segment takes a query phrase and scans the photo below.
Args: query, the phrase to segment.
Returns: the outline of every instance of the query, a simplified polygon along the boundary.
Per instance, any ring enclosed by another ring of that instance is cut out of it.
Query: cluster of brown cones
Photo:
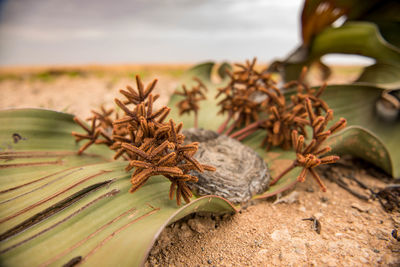
[[[303,168],[297,179],[300,182],[304,182],[307,174],[309,172],[319,185],[321,189],[325,192],[326,188],[318,174],[314,169],[316,167],[323,164],[335,163],[340,158],[334,155],[322,156],[332,150],[329,146],[324,146],[324,142],[330,135],[343,129],[346,125],[346,120],[342,118],[327,130],[325,130],[329,121],[333,119],[333,111],[329,108],[324,116],[317,116],[313,109],[311,100],[306,97],[305,104],[309,123],[312,128],[312,140],[306,145],[304,135],[299,134],[296,130],[292,131],[291,137],[293,148],[296,152],[296,158],[291,165],[271,182],[272,185],[279,181],[283,176],[292,169],[298,166]]]
[[[232,81],[225,87],[220,89],[216,97],[223,95],[223,99],[219,103],[221,108],[219,113],[228,113],[228,118],[217,131],[241,140],[262,128],[267,132],[262,144],[268,150],[272,147],[280,146],[284,149],[294,149],[297,157],[290,166],[273,180],[271,185],[275,184],[288,172],[298,166],[303,167],[298,179],[302,183],[309,172],[325,192],[326,188],[314,168],[320,165],[336,162],[340,157],[334,156],[322,156],[330,151],[330,147],[323,144],[330,135],[345,127],[347,121],[342,118],[329,129],[325,130],[329,121],[333,119],[333,112],[321,98],[325,85],[315,90],[306,85],[304,80],[307,69],[304,68],[298,81],[294,81],[284,84],[283,89],[296,89],[289,99],[284,95],[266,70],[259,71],[255,70],[256,58],[251,62],[246,60],[246,65],[236,64],[239,70],[227,73]],[[78,119],[73,118],[86,132],[86,134],[72,133],[77,141],[88,140],[79,150],[79,155],[92,144],[104,144],[116,152],[114,159],[122,157],[129,161],[127,172],[135,167],[131,178],[132,186],[130,192],[134,192],[144,185],[151,176],[162,175],[171,180],[170,199],[176,194],[177,204],[181,204],[181,197],[188,203],[192,194],[186,183],[190,181],[198,181],[196,177],[189,174],[192,169],[201,172],[205,170],[215,171],[214,167],[200,164],[193,157],[198,148],[198,143],[183,145],[184,136],[180,132],[183,123],[176,125],[173,120],[165,121],[171,109],[165,106],[157,111],[153,111],[153,104],[159,95],[151,95],[157,81],[153,81],[146,89],[137,75],[137,91],[128,86],[126,90],[120,90],[127,100],[114,99],[116,103],[125,114],[121,117],[112,110],[107,110],[102,107],[100,111],[92,111],[91,124],[90,128]],[[183,92],[176,93],[186,97],[177,104],[181,114],[195,112],[195,127],[197,127],[198,102],[206,98],[204,92],[208,90],[203,83],[197,79],[197,85],[189,90],[183,85]],[[306,127],[312,127],[312,140],[306,145],[307,132]]]
[[[163,107],[157,111],[153,111],[153,104],[159,95],[152,96],[152,92],[155,87],[157,80],[153,81],[146,89],[138,76],[136,76],[137,90],[128,86],[126,90],[119,90],[126,97],[125,102],[115,98],[115,102],[125,114],[120,119],[118,115],[112,118],[114,111],[102,108],[100,112],[93,111],[93,117],[88,119],[92,121],[91,129],[78,119],[74,119],[88,134],[72,133],[76,138],[77,142],[85,139],[90,140],[81,147],[78,153],[80,154],[92,144],[106,144],[111,149],[116,151],[114,158],[123,157],[130,162],[126,168],[127,172],[135,167],[131,177],[132,186],[129,192],[134,192],[144,185],[151,176],[162,175],[171,181],[170,194],[170,200],[176,194],[177,205],[181,205],[181,198],[190,203],[192,193],[185,182],[191,181],[196,182],[198,178],[188,173],[193,170],[203,172],[204,170],[215,171],[214,167],[201,164],[193,157],[198,148],[198,143],[183,145],[184,135],[180,133],[183,123],[176,125],[173,120],[165,121],[170,111],[168,107]]]
[[[272,79],[271,74],[267,73],[266,70],[259,71],[255,70],[256,58],[251,62],[247,60],[245,65],[239,64],[234,65],[239,69],[233,72],[227,71],[227,74],[230,78],[230,82],[226,87],[218,89],[218,93],[215,98],[222,96],[224,97],[218,104],[220,108],[219,114],[228,114],[228,118],[217,131],[228,135],[233,131],[241,127],[250,125],[251,123],[259,120],[259,115],[263,110],[263,105],[259,105],[265,98],[264,89],[276,85],[275,81]],[[228,129],[226,128],[231,120],[233,121]]]
[[[194,111],[194,128],[198,128],[198,110],[200,109],[199,102],[207,99],[205,94],[208,90],[204,83],[199,79],[195,76],[194,80],[197,84],[190,89],[187,88],[186,85],[182,85],[182,91],[176,91],[175,94],[185,97],[175,105],[179,108],[179,115],[182,115],[186,113],[189,114]]]
[[[282,92],[276,85],[271,78],[270,74],[263,74],[263,77],[268,77],[268,79],[259,79],[257,83],[250,79],[242,79],[242,81],[249,83],[243,88],[250,88],[246,93],[240,93],[236,96],[236,91],[231,90],[232,84],[235,84],[236,79],[232,79],[231,83],[227,87],[220,89],[219,96],[222,92],[232,94],[228,97],[234,99],[241,99],[243,103],[248,103],[247,109],[252,111],[254,115],[247,119],[246,127],[239,129],[241,126],[236,122],[240,122],[243,115],[236,113],[242,106],[232,107],[228,105],[223,105],[222,101],[226,101],[226,96],[221,102],[221,112],[228,112],[228,119],[237,118],[231,125],[227,133],[232,137],[241,140],[258,130],[262,129],[266,131],[266,136],[262,144],[268,150],[272,147],[280,147],[286,150],[292,148],[291,136],[291,132],[295,130],[304,135],[306,135],[305,127],[310,123],[306,120],[307,114],[304,102],[306,98],[310,99],[314,110],[318,115],[328,110],[328,106],[320,97],[325,88],[325,85],[321,86],[318,90],[312,89],[304,83],[304,79],[307,69],[304,68],[298,81],[294,81],[287,83],[282,87],[285,89],[295,87],[297,88],[296,93],[290,96],[290,100],[286,99]],[[246,75],[250,77],[254,67],[251,63],[250,65],[241,67],[246,69],[239,72],[242,76]],[[257,102],[252,99],[257,97],[263,101]],[[236,130],[233,134],[229,133]],[[227,126],[223,124],[223,128]],[[257,88],[256,90],[251,88]]]
[[[271,185],[275,183],[294,167],[299,166],[304,167],[297,181],[303,182],[309,171],[324,192],[326,189],[314,168],[321,164],[335,163],[340,157],[334,156],[319,157],[331,150],[328,146],[321,149],[325,140],[333,133],[345,127],[347,121],[342,118],[328,130],[324,130],[328,123],[333,117],[333,111],[328,107],[327,103],[320,98],[326,86],[322,86],[318,89],[312,89],[304,81],[307,69],[303,67],[299,80],[286,83],[282,88],[287,89],[295,89],[289,100],[285,96],[268,75],[254,71],[255,58],[252,63],[247,62],[246,66],[237,64],[240,70],[230,75],[231,81],[226,87],[219,89],[218,96],[224,93],[224,99],[220,102],[221,108],[220,113],[228,112],[228,119],[221,126],[218,132],[222,133],[233,118],[230,127],[225,133],[231,137],[241,140],[261,129],[266,131],[266,136],[261,144],[268,150],[272,147],[280,147],[286,150],[293,148],[296,152],[297,157],[293,164],[286,170],[275,178]],[[313,132],[312,140],[308,145],[304,144],[307,133],[306,127],[311,127]],[[244,123],[246,127],[239,129]],[[257,98],[262,101],[253,101]]]

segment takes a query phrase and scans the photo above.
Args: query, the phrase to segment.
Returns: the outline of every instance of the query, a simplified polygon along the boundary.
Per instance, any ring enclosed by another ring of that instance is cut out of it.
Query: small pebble
[[[352,203],[351,206],[354,209],[358,210],[360,212],[370,212],[370,208],[369,207],[360,205],[356,203]]]
[[[294,191],[292,192],[286,196],[281,198],[279,198],[273,203],[274,205],[277,204],[283,203],[292,204],[298,202],[299,202],[299,193],[296,191]]]
[[[263,255],[269,252],[268,251],[267,249],[261,249],[258,253],[258,254]]]
[[[321,219],[323,216],[324,215],[320,212],[316,213],[315,212],[314,217],[317,219]]]
[[[276,230],[271,234],[271,238],[275,241],[286,240],[290,240],[291,238],[291,236],[287,228],[282,228],[284,229]]]
[[[208,262],[208,264],[212,264],[212,260],[210,259],[206,262]]]
[[[263,242],[262,240],[255,240],[254,243],[256,247],[261,247],[261,246]]]
[[[368,261],[366,258],[362,257],[359,258],[361,262],[365,264],[369,262]]]
[[[305,191],[311,193],[315,192],[313,191],[315,190],[311,187],[307,187]]]
[[[321,202],[326,203],[330,200],[326,197],[322,197],[320,198]]]

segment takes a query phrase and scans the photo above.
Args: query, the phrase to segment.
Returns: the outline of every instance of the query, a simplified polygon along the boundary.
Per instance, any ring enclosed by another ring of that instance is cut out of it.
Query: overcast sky
[[[121,0],[117,1],[103,0],[17,0],[0,1],[0,65],[63,64],[96,63],[153,63],[192,62],[208,60],[242,60],[256,56],[263,61],[269,61],[278,57],[282,58],[300,43],[299,16],[303,0]]]

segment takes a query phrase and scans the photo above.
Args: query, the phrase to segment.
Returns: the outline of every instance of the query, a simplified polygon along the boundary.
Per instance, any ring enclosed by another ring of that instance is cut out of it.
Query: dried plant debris
[[[313,216],[309,218],[305,218],[301,220],[305,221],[307,220],[312,221],[312,229],[319,234],[321,233],[321,230],[322,226],[319,220]]]
[[[182,123],[176,124],[173,120],[165,121],[171,109],[165,106],[158,110],[153,110],[153,104],[159,95],[152,96],[152,92],[158,80],[155,80],[145,88],[140,78],[136,75],[137,91],[128,85],[126,90],[120,90],[121,94],[125,96],[126,100],[115,99],[115,103],[123,112],[122,116],[113,110],[107,110],[103,107],[98,111],[92,111],[94,117],[88,118],[91,122],[91,129],[78,119],[73,119],[87,132],[86,134],[72,133],[78,142],[82,140],[90,140],[79,149],[78,154],[82,154],[91,144],[103,144],[116,151],[114,159],[122,157],[129,162],[125,170],[130,171],[135,168],[131,176],[132,185],[130,192],[134,192],[144,185],[151,176],[162,175],[171,181],[169,196],[172,200],[175,194],[177,203],[180,206],[182,197],[188,203],[193,194],[185,182],[197,182],[198,178],[192,175],[192,170],[201,173],[205,171],[215,171],[215,168],[209,165],[199,163],[194,157],[199,144],[195,142],[183,144],[185,136],[181,133]]]
[[[346,161],[342,159],[338,162],[337,166],[331,166],[327,165],[321,166],[323,177],[333,182],[361,200],[365,201],[378,200],[385,211],[389,213],[393,212],[400,211],[400,184],[389,184],[385,187],[383,189],[374,187],[363,181],[358,178],[354,169],[364,169],[369,168],[367,173],[373,176],[383,182],[388,183],[394,180],[390,180],[386,173],[381,170],[372,167],[362,160],[350,157],[344,157]],[[350,205],[355,209],[361,212],[369,212],[368,208],[355,204]]]
[[[335,183],[342,188],[350,193],[354,196],[362,200],[367,201],[371,199],[375,199],[375,192],[368,185],[356,178],[354,171],[354,168],[360,168],[359,160],[355,160],[352,158],[346,157],[342,157],[340,161],[337,162],[337,166],[323,165],[318,168],[321,170],[322,177]],[[345,160],[342,159],[345,158]]]
[[[186,142],[199,142],[198,152],[194,156],[198,161],[213,165],[218,169],[214,172],[200,172],[196,170],[190,172],[199,179],[197,183],[189,183],[190,187],[199,195],[213,194],[223,197],[234,203],[242,203],[250,200],[253,195],[267,191],[270,180],[269,171],[265,162],[255,151],[235,140],[224,135],[220,135],[213,131],[200,129],[192,129],[183,131],[186,137]]]
[[[392,237],[395,239],[399,242],[400,242],[400,235],[398,233],[397,229],[393,229],[391,235],[392,233]]]
[[[277,198],[273,203],[273,205],[284,203],[291,204],[300,202],[299,201],[299,193],[296,191],[294,191],[289,194],[284,196],[285,197],[281,197],[281,194],[279,194],[278,193]]]
[[[389,185],[376,193],[376,196],[384,209],[387,212],[391,212],[395,211],[400,212],[400,185],[398,184],[392,184],[394,185]]]

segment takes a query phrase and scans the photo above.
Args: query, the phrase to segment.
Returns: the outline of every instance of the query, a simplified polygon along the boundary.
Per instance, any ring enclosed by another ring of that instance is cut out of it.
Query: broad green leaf
[[[373,65],[366,67],[363,72],[360,76],[356,81],[356,83],[361,84],[367,84],[372,85],[381,86],[385,88],[393,88],[397,89],[400,88],[400,67],[389,64],[382,63],[378,63]]]
[[[345,117],[348,122],[348,126],[359,126],[359,130],[351,130],[352,134],[344,132],[340,134],[346,135],[349,134],[354,141],[354,132],[358,131],[357,138],[359,142],[363,142],[363,148],[350,148],[345,145],[347,141],[342,144],[338,143],[340,147],[335,150],[338,152],[342,151],[347,153],[349,149],[355,150],[354,155],[360,157],[363,153],[367,160],[386,171],[394,177],[400,177],[400,152],[398,148],[400,132],[400,121],[389,122],[380,117],[376,109],[376,102],[380,99],[383,89],[377,87],[360,85],[331,85],[324,91],[323,98],[334,111],[335,118]],[[356,152],[361,149],[366,152]]]
[[[332,153],[343,155],[348,154],[352,155],[370,162],[389,173],[393,172],[393,160],[392,155],[395,156],[395,153],[390,154],[389,150],[379,138],[371,132],[360,126],[349,126],[341,132],[328,139],[326,144],[332,147],[333,149]]]
[[[225,62],[223,62],[219,67],[217,72],[219,77],[222,79],[225,79],[229,77],[227,74],[227,71],[232,71],[232,67],[229,63]]]
[[[312,47],[312,51],[310,54],[312,58],[318,58],[326,54],[333,53],[358,54],[376,59],[379,62],[392,63],[396,65],[400,64],[400,50],[386,41],[381,35],[376,25],[368,22],[348,22],[339,27],[335,28],[331,27],[325,30],[315,38]]]
[[[161,177],[153,177],[139,190],[134,194],[129,194],[130,176],[124,169],[126,162],[110,160],[112,154],[107,147],[98,146],[91,148],[81,156],[76,155],[78,147],[71,135],[71,131],[81,131],[72,119],[72,115],[47,110],[24,109],[0,111],[0,177],[1,181],[0,194],[0,260],[3,266],[36,266],[44,264],[60,266],[79,256],[89,266],[138,266],[144,263],[151,248],[160,232],[169,224],[193,212],[202,211],[218,213],[235,212],[235,208],[224,199],[214,196],[194,198],[190,204],[178,207],[175,202],[168,199],[170,181]]]
[[[360,81],[364,81],[390,89],[397,87],[399,79],[392,75],[384,74],[383,65],[386,69],[390,66],[390,72],[399,73],[400,65],[400,52],[399,48],[388,42],[382,36],[376,24],[369,22],[347,22],[341,26],[336,28],[332,27],[328,27],[315,37],[309,47],[305,47],[301,46],[282,63],[285,68],[284,77],[286,81],[297,79],[303,65],[309,66],[312,62],[318,61],[323,55],[334,53],[355,54],[370,57],[375,59],[379,68],[379,73],[370,77],[371,71],[374,67],[367,69],[367,73],[360,76]],[[397,30],[399,28],[397,23]]]
[[[212,70],[215,64],[214,62],[206,62],[197,65],[186,71],[181,79],[181,83],[182,82],[189,86],[193,83],[193,78],[196,77],[203,81],[203,82],[207,83],[211,82],[211,78]]]

